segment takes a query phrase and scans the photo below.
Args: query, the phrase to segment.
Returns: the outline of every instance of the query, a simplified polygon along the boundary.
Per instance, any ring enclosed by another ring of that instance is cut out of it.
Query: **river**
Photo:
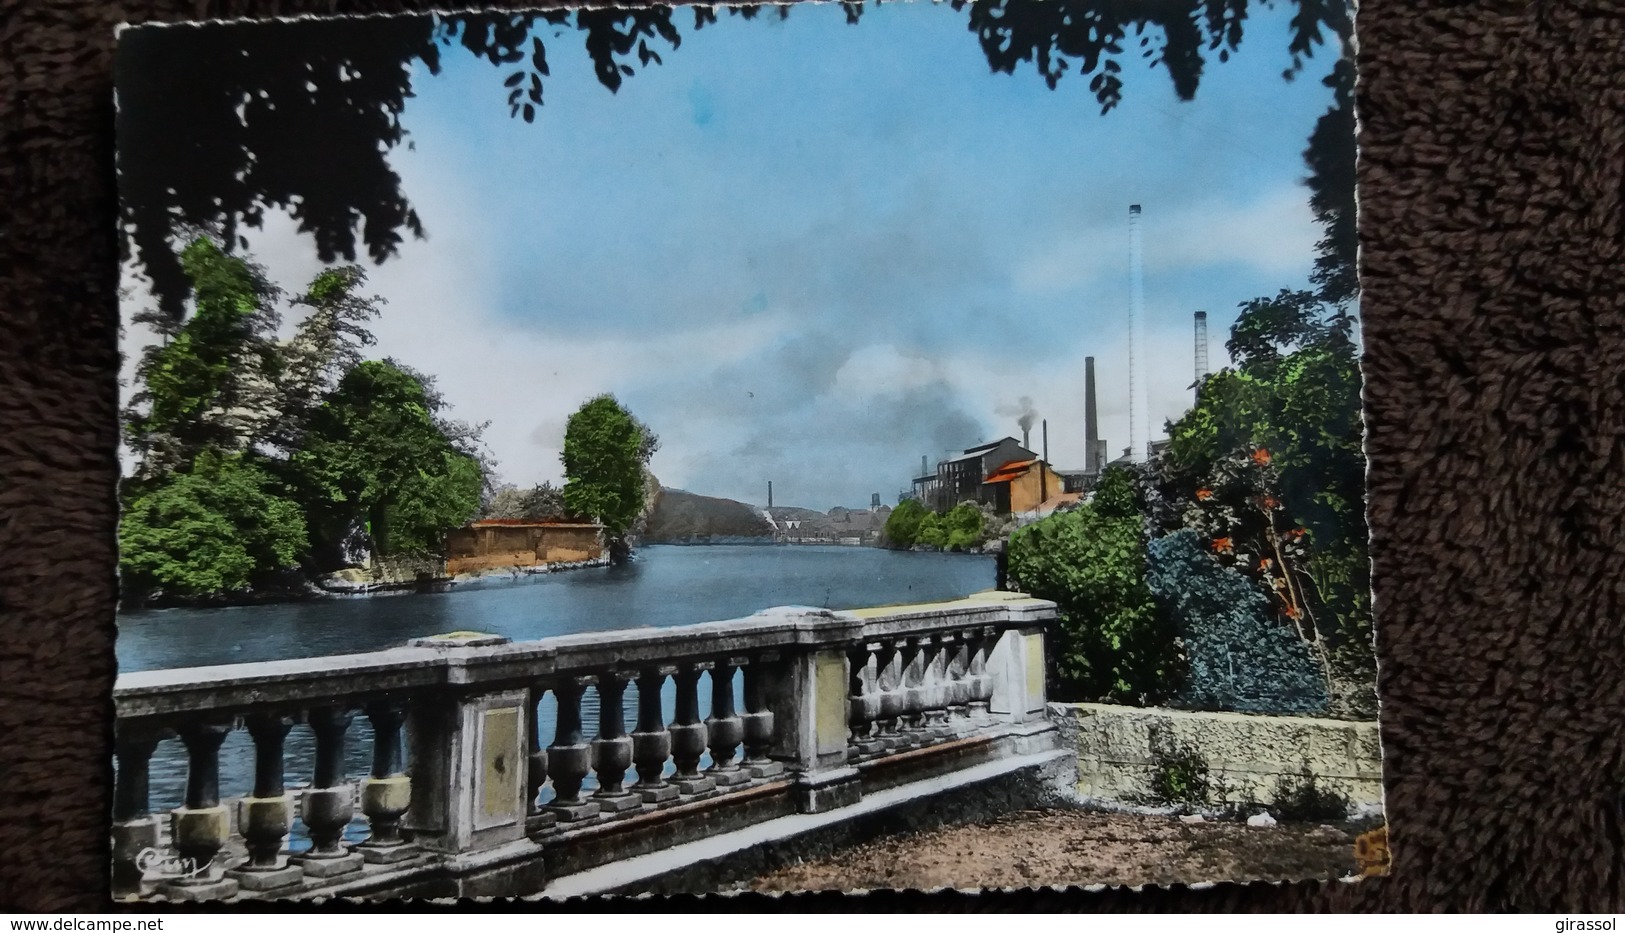
[[[568,634],[646,626],[662,627],[742,617],[771,606],[799,605],[844,609],[955,598],[994,586],[993,558],[836,546],[665,546],[644,547],[625,565],[458,584],[440,593],[343,597],[303,602],[226,608],[139,611],[120,614],[117,652],[121,671],[238,663],[361,652],[399,646],[412,637],[465,630],[499,634],[518,641]],[[154,809],[179,806],[184,785],[185,755],[178,741],[168,740],[153,755],[151,793]],[[246,795],[252,784],[252,742],[240,729],[229,735],[221,751],[222,796]],[[308,730],[298,727],[289,735],[284,767],[291,787],[304,783],[310,775],[312,744]],[[364,777],[371,742],[365,718],[358,715],[346,742],[349,776]],[[596,720],[596,698],[590,692],[583,703],[589,735]],[[541,707],[544,731],[551,727],[551,694]],[[702,716],[709,711],[709,689],[702,680]],[[635,720],[635,689],[625,694],[630,716]],[[669,719],[672,697],[668,682],[666,704]],[[293,847],[306,846],[299,831]]]

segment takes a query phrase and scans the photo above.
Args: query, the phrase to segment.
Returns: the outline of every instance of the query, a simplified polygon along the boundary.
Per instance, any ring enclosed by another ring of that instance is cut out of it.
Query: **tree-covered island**
[[[278,339],[284,294],[250,258],[227,254],[211,236],[195,236],[178,254],[193,296],[190,311],[147,310],[134,318],[159,338],[141,352],[123,419],[124,439],[134,461],[121,486],[120,575],[124,605],[214,603],[298,597],[319,592],[313,582],[338,570],[385,559],[432,557],[441,551],[446,533],[478,517],[585,518],[603,523],[612,560],[628,555],[627,532],[642,512],[646,466],[659,442],[653,433],[608,395],[592,398],[570,419],[565,437],[563,490],[544,484],[526,492],[495,484],[495,463],[480,443],[484,426],[453,419],[433,377],[394,359],[365,359],[364,351],[376,343],[367,325],[381,313],[383,300],[364,294],[365,272],[354,264],[324,269],[286,303],[303,315],[287,339]]]

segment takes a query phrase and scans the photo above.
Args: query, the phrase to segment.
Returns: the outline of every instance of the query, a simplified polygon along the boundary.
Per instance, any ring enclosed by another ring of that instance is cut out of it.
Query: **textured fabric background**
[[[1239,886],[1183,890],[790,899],[785,908],[1333,910],[1625,910],[1622,792],[1625,696],[1625,262],[1625,10],[1582,0],[1481,4],[1371,0],[1360,14],[1361,206],[1370,474],[1393,877],[1357,885]],[[112,78],[113,25],[121,21],[415,8],[406,3],[0,0],[0,908],[94,909],[104,902],[114,615],[116,269]],[[774,910],[774,902],[739,898],[733,906]]]

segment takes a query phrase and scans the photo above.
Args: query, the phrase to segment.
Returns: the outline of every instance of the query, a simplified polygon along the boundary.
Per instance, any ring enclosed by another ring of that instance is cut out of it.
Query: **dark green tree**
[[[910,498],[901,500],[888,517],[884,529],[884,537],[889,545],[896,548],[905,549],[911,548],[917,541],[922,523],[929,512],[917,499]]]
[[[150,312],[136,316],[136,320],[153,328],[162,342],[144,349],[135,374],[137,383],[124,412],[126,443],[140,456],[142,476],[158,476],[187,467],[205,450],[245,451],[264,439],[275,417],[276,395],[283,362],[273,338],[278,321],[275,305],[279,292],[253,262],[226,254],[211,238],[199,236],[188,244],[178,258],[194,297],[194,312],[184,320]]]
[[[623,561],[631,552],[625,535],[645,510],[645,473],[650,458],[658,448],[658,438],[611,395],[605,394],[589,400],[568,419],[561,458],[566,480],[563,490],[563,503],[572,514],[592,517],[604,525],[612,561]]]
[[[1211,376],[1201,387],[1196,405],[1169,429],[1170,444],[1156,464],[1160,526],[1165,530],[1196,529],[1231,569],[1251,577],[1273,600],[1282,624],[1296,630],[1319,659],[1338,708],[1363,714],[1374,710],[1374,676],[1369,591],[1368,531],[1365,523],[1360,374],[1349,309],[1313,293],[1284,291],[1273,297],[1244,303],[1228,345],[1236,366]]]
[[[318,565],[324,570],[343,565],[343,551],[360,531],[376,556],[440,552],[445,532],[471,520],[479,511],[485,472],[470,439],[450,429],[442,414],[444,403],[424,377],[392,361],[364,361],[349,371],[312,417],[302,446],[290,460],[305,503]]]
[[[285,453],[298,447],[312,416],[345,373],[360,365],[363,348],[374,345],[376,340],[366,324],[378,316],[384,299],[358,293],[367,278],[360,266],[350,265],[326,269],[314,276],[304,293],[294,299],[292,305],[309,309],[290,340],[278,348],[282,359],[278,410],[270,438]]]
[[[281,570],[294,567],[308,545],[302,509],[283,493],[273,476],[242,455],[205,452],[185,471],[149,481],[131,496],[124,509],[119,527],[121,588],[127,601],[138,602],[153,594],[180,599],[237,593],[269,579]]]

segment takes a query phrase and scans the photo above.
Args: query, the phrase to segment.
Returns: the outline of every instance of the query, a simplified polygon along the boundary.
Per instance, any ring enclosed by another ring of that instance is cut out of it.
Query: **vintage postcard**
[[[116,793],[110,824],[115,898],[198,901],[1123,885],[1364,877],[1388,870],[1364,485],[1355,218],[1352,11],[1334,2],[924,1],[568,9],[130,26],[120,30],[116,78],[124,336]]]

